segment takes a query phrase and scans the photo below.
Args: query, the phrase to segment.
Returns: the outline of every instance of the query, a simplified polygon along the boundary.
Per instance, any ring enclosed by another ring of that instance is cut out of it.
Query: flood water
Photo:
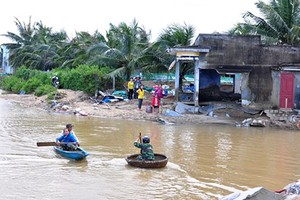
[[[0,99],[0,170],[0,199],[77,199],[81,200],[100,199],[215,199],[236,191],[261,186],[272,191],[280,189],[289,183],[299,179],[300,173],[300,144],[300,135],[298,131],[291,131],[263,128],[234,127],[222,125],[163,125],[153,122],[147,122],[94,118],[69,115],[53,114],[34,108],[25,108],[15,103]],[[51,147],[37,147],[36,142],[54,141],[67,122],[75,125],[74,129],[81,142],[81,146],[91,154],[85,160],[77,162],[58,157]],[[169,156],[169,161],[165,169],[141,169],[128,166],[124,158],[129,155],[140,151],[132,145],[139,132],[149,135],[156,153],[161,153]]]

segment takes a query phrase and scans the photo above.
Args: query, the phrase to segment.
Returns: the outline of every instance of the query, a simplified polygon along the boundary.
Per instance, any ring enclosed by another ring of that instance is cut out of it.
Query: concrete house
[[[1,45],[0,48],[0,50],[1,54],[0,52],[1,57],[0,61],[1,65],[1,70],[2,72],[0,73],[8,74],[12,74],[13,72],[13,68],[9,63],[9,50],[5,45]]]
[[[243,107],[260,110],[271,109],[300,109],[300,47],[284,45],[262,45],[260,36],[235,36],[220,34],[199,34],[192,46],[184,47],[177,47],[169,49],[170,54],[176,55],[175,63],[176,69],[175,92],[175,96],[179,102],[184,102],[183,95],[187,95],[179,88],[179,74],[181,66],[184,62],[192,62],[194,66],[194,90],[188,103],[198,107],[202,102],[213,101],[233,101],[240,100]],[[223,84],[221,80],[225,77],[232,80],[230,84]]]

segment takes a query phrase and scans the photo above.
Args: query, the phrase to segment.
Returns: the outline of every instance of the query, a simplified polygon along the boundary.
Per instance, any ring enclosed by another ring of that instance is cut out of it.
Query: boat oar
[[[55,142],[37,142],[37,146],[39,147],[44,146],[57,146],[65,144],[68,144],[63,142],[62,142],[59,144],[58,144]]]
[[[141,132],[139,134],[139,142],[142,143]]]
[[[139,132],[139,141],[141,145],[142,143],[142,141],[141,132]],[[142,147],[140,150],[140,154],[142,155]]]

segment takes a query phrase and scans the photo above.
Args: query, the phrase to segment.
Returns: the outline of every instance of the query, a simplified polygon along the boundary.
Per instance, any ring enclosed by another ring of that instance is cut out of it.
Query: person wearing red
[[[152,104],[151,104],[153,108],[153,112],[155,113],[159,113],[160,102],[160,98],[159,98],[157,93],[154,93],[153,97],[152,98]]]
[[[158,98],[161,99],[163,98],[163,91],[162,84],[159,84],[157,88],[156,93],[158,94]]]

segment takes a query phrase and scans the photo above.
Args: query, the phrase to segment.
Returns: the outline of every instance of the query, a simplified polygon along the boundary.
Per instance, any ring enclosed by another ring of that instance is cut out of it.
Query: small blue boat
[[[85,157],[89,155],[89,153],[82,148],[80,147],[78,147],[76,151],[68,151],[64,150],[60,147],[55,146],[54,148],[55,152],[64,157],[70,159],[77,160],[81,160],[85,158]]]

